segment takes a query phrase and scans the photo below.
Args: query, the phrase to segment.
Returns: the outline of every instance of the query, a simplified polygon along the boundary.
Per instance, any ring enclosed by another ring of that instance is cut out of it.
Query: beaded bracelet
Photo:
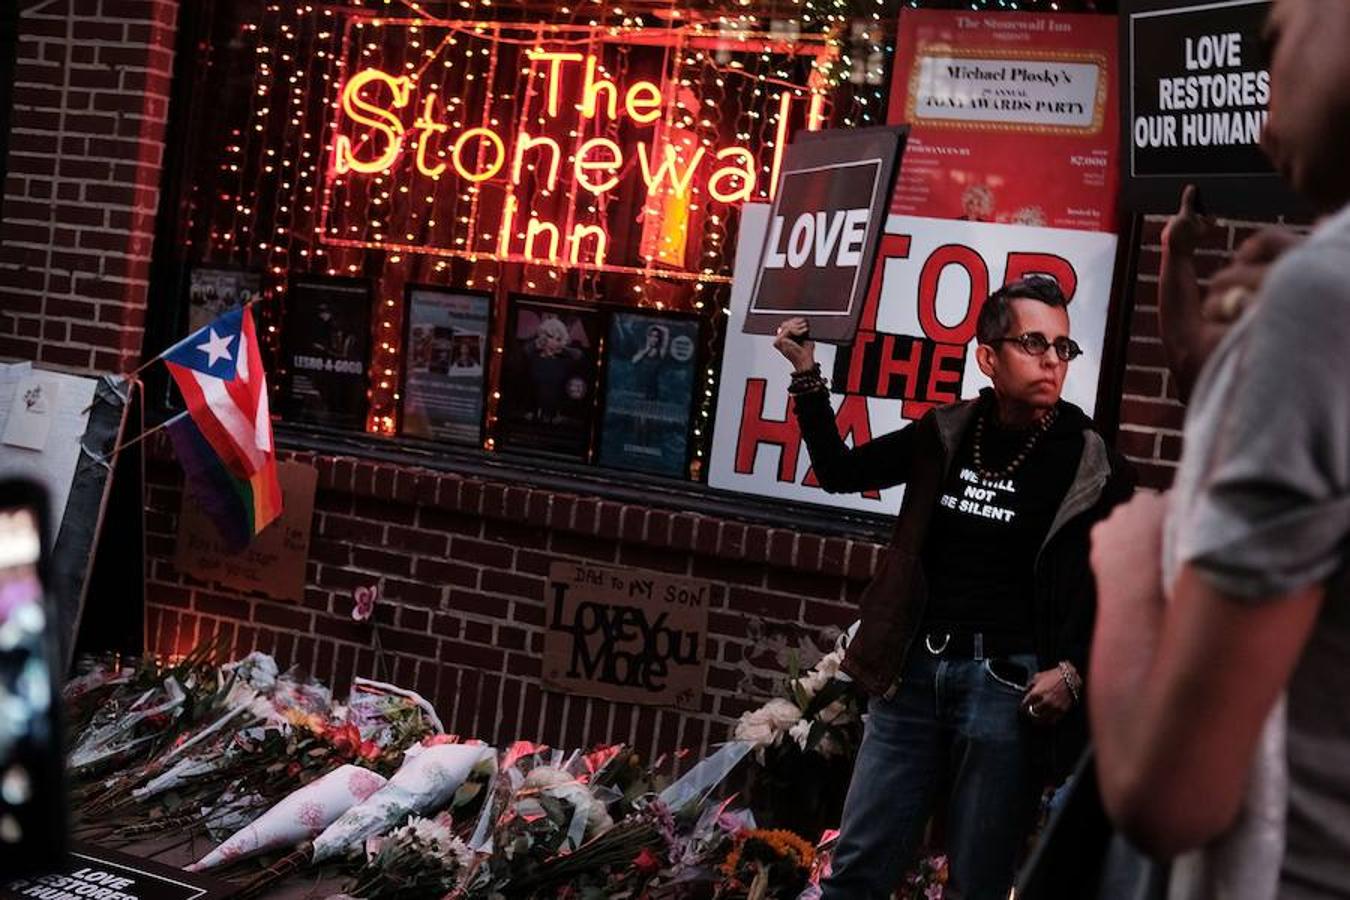
[[[1081,702],[1081,679],[1067,661],[1061,661],[1058,666],[1061,677],[1066,687],[1069,691],[1075,703]]]
[[[803,371],[793,371],[788,392],[794,395],[828,390],[828,383],[822,375],[818,362],[811,369]]]

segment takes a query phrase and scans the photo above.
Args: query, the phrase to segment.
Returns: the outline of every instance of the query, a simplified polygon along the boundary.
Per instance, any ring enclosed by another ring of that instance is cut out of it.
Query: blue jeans
[[[913,649],[898,690],[891,698],[873,697],[845,805],[831,876],[823,883],[823,900],[869,900],[887,898],[911,864],[942,784],[950,784],[945,846],[951,871],[946,897],[964,900],[1006,900],[1017,864],[1033,823],[1040,792],[1031,768],[1028,725],[1018,709],[1025,691],[996,677],[983,661],[932,656],[920,642]],[[1032,654],[1008,657],[1034,674],[1038,667]]]

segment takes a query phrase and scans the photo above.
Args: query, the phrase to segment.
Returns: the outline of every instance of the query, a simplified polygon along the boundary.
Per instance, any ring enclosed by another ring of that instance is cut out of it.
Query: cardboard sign
[[[283,512],[280,518],[262,531],[242,553],[232,554],[225,547],[218,530],[185,490],[180,518],[175,564],[178,570],[197,578],[246,591],[259,591],[275,598],[297,602],[304,598],[305,568],[310,543],[312,514],[318,473],[314,467],[300,463],[282,462],[277,467],[283,494]]]
[[[840,343],[851,342],[860,315],[907,132],[904,128],[885,127],[809,134],[786,148],[784,166],[777,188],[744,329],[750,334],[773,334],[785,318],[801,315],[809,320],[812,339]]]
[[[619,701],[699,709],[706,669],[705,644],[709,587],[706,583],[652,572],[559,561],[551,564],[543,679],[545,688]]]
[[[1069,365],[1062,396],[1092,415],[1095,404],[1109,307],[1116,236],[1101,232],[892,216],[879,250],[877,268],[853,345],[842,347],[817,344],[815,357],[830,380],[838,430],[853,447],[914,422],[933,406],[972,397],[989,384],[975,360],[975,326],[980,306],[991,289],[1031,273],[1054,275],[1070,300],[1071,333],[1085,353]],[[766,227],[766,206],[751,204],[744,209],[717,400],[708,482],[711,487],[775,498],[885,514],[898,512],[903,486],[865,494],[827,494],[817,483],[787,393],[791,368],[768,336],[742,333],[737,327],[748,306],[749,280],[740,273],[756,271],[757,239]]]
[[[1196,183],[1206,212],[1272,214],[1302,208],[1258,146],[1268,113],[1270,83],[1260,36],[1272,4],[1267,0],[1190,1],[1128,0],[1122,3],[1122,54],[1127,66],[1122,108],[1126,160],[1123,199],[1136,212],[1174,212],[1185,183]]]
[[[904,164],[890,210],[899,215],[1082,230],[1115,232],[1119,150],[1116,65],[1117,31],[1115,16],[1047,13],[909,9],[900,12],[888,121],[911,126]]]
[[[18,880],[0,886],[0,900],[25,900],[30,897],[48,900],[87,900],[94,897],[116,898],[120,900],[224,900],[238,892],[234,886],[194,873],[189,873],[153,862],[87,845],[76,845],[62,871]]]

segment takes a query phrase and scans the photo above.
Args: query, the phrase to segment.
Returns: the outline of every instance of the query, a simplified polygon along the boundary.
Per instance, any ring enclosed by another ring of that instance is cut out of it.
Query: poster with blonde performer
[[[494,438],[498,448],[589,459],[596,408],[598,362],[601,337],[601,315],[598,311],[555,301],[513,294],[509,299],[499,403]]]

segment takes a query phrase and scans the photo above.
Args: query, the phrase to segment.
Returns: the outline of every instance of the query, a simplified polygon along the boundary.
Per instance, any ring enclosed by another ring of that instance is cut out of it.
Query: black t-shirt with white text
[[[1035,559],[1077,469],[1083,446],[1082,430],[1059,417],[1041,437],[1019,467],[1007,478],[982,479],[974,469],[975,426],[967,429],[933,513],[923,551],[923,563],[929,591],[924,627],[926,631],[958,630],[1030,639],[1034,633],[1033,575]],[[977,414],[985,417],[981,449],[982,465],[996,471],[1004,470],[1026,444],[1030,430],[999,428],[988,397]]]

